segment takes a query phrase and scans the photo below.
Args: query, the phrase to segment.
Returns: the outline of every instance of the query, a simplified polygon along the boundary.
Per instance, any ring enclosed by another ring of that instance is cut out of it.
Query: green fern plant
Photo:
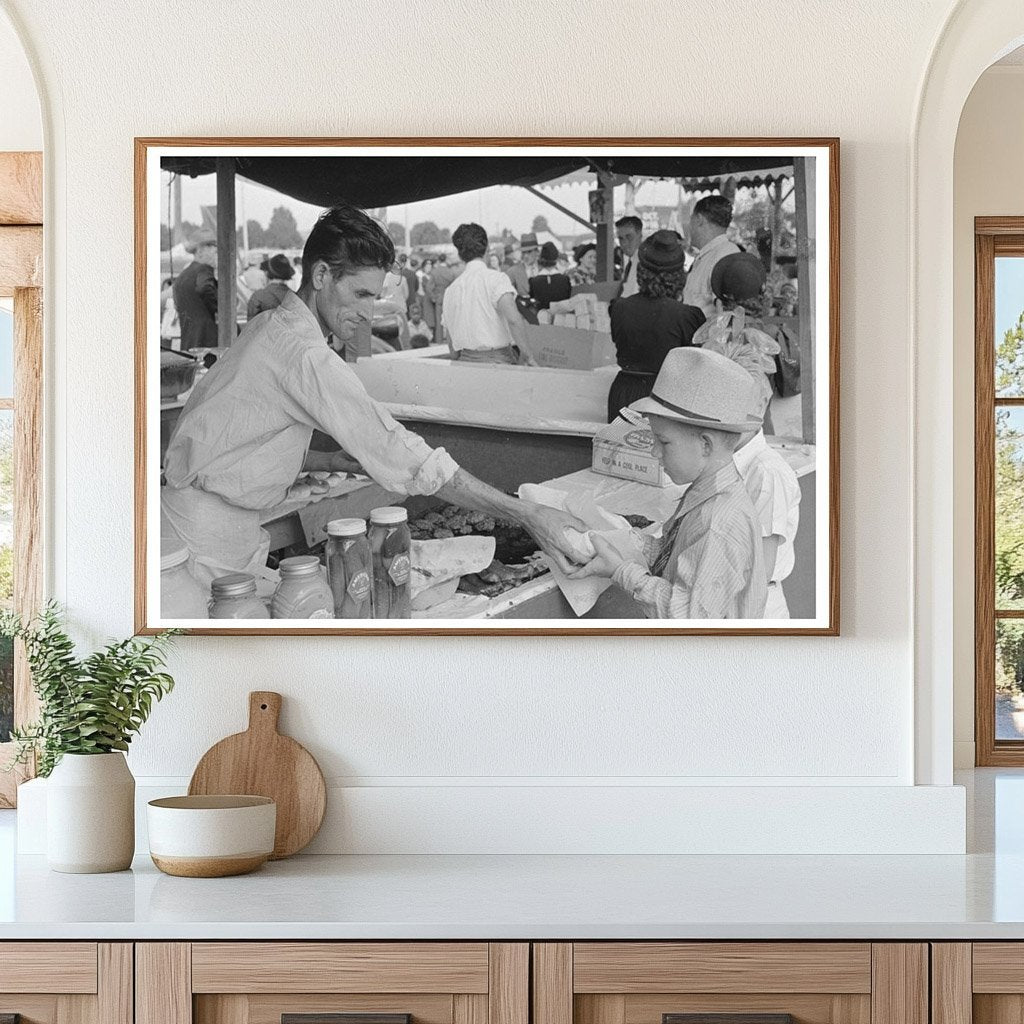
[[[48,777],[64,754],[96,754],[127,750],[132,737],[149,717],[154,701],[159,701],[174,688],[172,676],[159,670],[164,666],[170,641],[181,630],[171,630],[150,638],[135,637],[113,642],[81,659],[76,656],[73,643],[63,625],[59,606],[51,601],[35,619],[25,623],[14,611],[0,611],[0,635],[23,641],[35,691],[39,698],[41,711],[39,721],[11,733],[17,752],[9,768],[27,761],[33,752],[37,755],[37,774]]]

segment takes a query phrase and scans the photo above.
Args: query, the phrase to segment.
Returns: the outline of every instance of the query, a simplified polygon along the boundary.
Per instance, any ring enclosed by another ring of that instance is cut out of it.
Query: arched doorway
[[[965,629],[954,613],[956,588],[974,584],[957,575],[965,532],[957,517],[953,404],[954,388],[954,155],[958,125],[966,102],[980,75],[1000,57],[1024,43],[1024,10],[1018,0],[964,0],[951,14],[939,38],[923,82],[911,146],[912,213],[910,226],[914,266],[912,306],[915,373],[915,551],[915,612],[916,782],[941,786],[952,782],[953,746],[954,653],[964,641]],[[967,544],[974,534],[967,530]]]

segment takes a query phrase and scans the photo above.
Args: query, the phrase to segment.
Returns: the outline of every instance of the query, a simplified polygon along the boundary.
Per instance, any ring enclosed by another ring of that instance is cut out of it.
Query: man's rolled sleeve
[[[397,422],[382,404],[371,398],[355,374],[325,344],[324,349],[307,351],[289,375],[287,383],[291,398],[302,407],[312,424],[330,435],[345,451],[362,465],[367,474],[385,489],[406,494],[433,494],[453,478],[459,466],[443,448],[433,449],[421,438]]]

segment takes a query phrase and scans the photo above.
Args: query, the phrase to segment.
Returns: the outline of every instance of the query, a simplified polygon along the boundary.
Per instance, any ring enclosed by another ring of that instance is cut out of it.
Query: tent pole
[[[601,188],[604,193],[604,201],[602,205],[606,216],[606,223],[594,225],[597,235],[597,282],[612,282],[614,278],[615,214],[613,202],[614,186],[614,177],[610,174],[599,171],[598,175]]]
[[[535,187],[527,185],[522,185],[521,187],[535,196],[557,209],[565,215],[590,229],[593,229],[591,222],[585,218],[578,215],[566,207],[562,205],[545,195]]]
[[[794,160],[794,179],[796,204],[796,236],[798,283],[798,332],[799,338],[802,432],[804,443],[815,444],[815,380],[814,347],[816,302],[814,293],[815,261],[814,177],[807,174],[807,158],[797,156]]]
[[[217,214],[218,340],[218,347],[229,348],[235,339],[237,312],[236,271],[235,162],[232,157],[216,157]]]

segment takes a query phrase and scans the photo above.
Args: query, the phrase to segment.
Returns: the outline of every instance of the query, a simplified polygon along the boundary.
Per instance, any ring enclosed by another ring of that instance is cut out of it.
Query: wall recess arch
[[[911,195],[910,222],[913,291],[910,300],[914,394],[914,540],[915,782],[926,785],[949,785],[952,781],[953,751],[953,593],[954,506],[952,401],[953,389],[953,269],[954,149],[961,114],[975,82],[992,63],[1024,42],[1024,9],[1018,0],[961,0],[952,11],[938,36],[922,80],[912,129],[910,172]]]

